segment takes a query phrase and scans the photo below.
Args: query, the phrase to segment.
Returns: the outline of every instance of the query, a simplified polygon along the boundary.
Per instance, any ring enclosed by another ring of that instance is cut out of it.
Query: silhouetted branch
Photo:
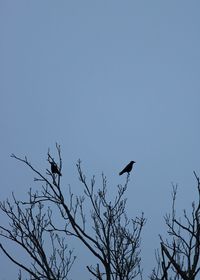
[[[68,196],[64,195],[65,190],[61,184],[61,178],[62,162],[60,145],[56,144],[58,159],[58,165],[48,149],[47,160],[52,169],[47,168],[45,175],[40,172],[29,162],[27,158],[20,158],[13,154],[12,157],[28,166],[37,176],[34,181],[42,182],[41,189],[34,192],[30,188],[29,195],[29,200],[20,202],[14,198],[15,211],[9,201],[1,204],[1,209],[12,223],[10,229],[2,226],[0,236],[13,241],[24,249],[31,259],[33,260],[30,271],[36,275],[35,279],[64,280],[67,276],[75,259],[72,255],[72,251],[67,251],[67,247],[65,242],[64,236],[77,238],[92,254],[96,259],[97,263],[93,265],[87,266],[88,271],[95,277],[100,280],[130,280],[134,278],[139,274],[142,279],[142,272],[140,268],[140,252],[141,232],[145,223],[145,219],[143,214],[135,219],[128,219],[126,212],[126,198],[124,198],[130,179],[128,172],[124,185],[118,185],[114,199],[109,199],[106,176],[102,174],[102,183],[100,188],[96,189],[96,181],[94,175],[88,183],[85,173],[83,173],[80,159],[77,164],[77,168],[79,179],[83,187],[83,195],[76,196],[72,192],[70,186]],[[46,253],[44,245],[44,239],[48,237],[53,251],[50,256]],[[55,208],[62,222],[58,223],[58,215],[55,218],[50,207]],[[91,209],[90,214],[86,222],[86,216],[85,205]],[[6,255],[8,254],[13,261],[7,250],[3,247]],[[19,264],[17,265],[23,269],[25,268]]]
[[[198,177],[196,173],[194,172],[195,177],[197,182],[198,200],[197,206],[193,201],[191,214],[190,217],[184,209],[183,214],[184,222],[180,219],[176,219],[175,204],[177,192],[177,185],[175,188],[173,185],[172,200],[172,213],[165,216],[165,222],[167,226],[170,239],[163,240],[161,236],[161,242],[160,246],[162,261],[160,255],[157,259],[158,268],[153,270],[153,274],[151,276],[152,280],[160,279],[167,280],[175,279],[191,280],[195,280],[198,275],[199,278],[200,264],[200,198],[200,182]]]
[[[0,210],[6,215],[9,222],[8,226],[0,225],[0,235],[3,239],[12,241],[20,248],[22,249],[26,257],[27,262],[30,260],[29,266],[23,264],[18,260],[14,253],[11,254],[1,242],[0,248],[5,255],[14,263],[29,274],[31,279],[35,279],[42,280],[40,279],[62,280],[67,279],[70,270],[75,260],[73,256],[73,252],[69,250],[65,239],[60,234],[54,232],[52,217],[52,211],[42,203],[49,202],[48,196],[51,192],[46,191],[47,196],[40,197],[38,192],[33,193],[31,189],[28,193],[29,199],[28,201],[18,201],[13,194],[13,202],[8,200],[0,203]],[[52,184],[39,172],[36,173],[41,176],[48,185],[48,186],[52,191]],[[26,160],[21,160],[17,157],[14,157],[29,166],[33,166]],[[60,192],[53,192],[56,203],[59,193]],[[48,241],[48,249],[43,245]],[[21,271],[18,278],[22,279]],[[56,188],[59,189],[59,184]],[[30,169],[34,170],[36,169],[32,168]]]

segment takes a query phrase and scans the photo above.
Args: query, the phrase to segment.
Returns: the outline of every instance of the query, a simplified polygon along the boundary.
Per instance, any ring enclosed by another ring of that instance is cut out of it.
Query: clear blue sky
[[[142,251],[145,274],[149,275],[154,265],[154,250],[159,244],[158,234],[163,231],[163,216],[170,208],[171,181],[179,184],[178,208],[189,207],[195,196],[195,181],[192,173],[193,169],[200,175],[200,159],[199,154],[200,132],[199,122],[200,116],[200,2],[180,0],[156,1],[96,1],[53,1],[49,0],[37,1],[6,1],[0,0],[0,6],[0,92],[1,96],[0,109],[1,137],[1,200],[6,198],[13,190],[18,197],[22,197],[30,186],[34,186],[32,173],[8,156],[13,152],[21,156],[26,155],[43,171],[46,167],[46,151],[50,147],[53,153],[56,140],[61,145],[63,152],[63,184],[71,183],[77,192],[75,162],[81,157],[86,173],[100,176],[102,171],[107,175],[110,189],[116,190],[116,183],[123,183],[124,178],[117,176],[120,169],[132,159],[137,162],[131,176],[131,180],[128,191],[128,212],[130,216],[136,216],[143,210],[148,220],[144,230]],[[10,265],[9,272],[3,268],[2,280],[15,279],[15,269]],[[80,272],[88,276],[84,266],[79,263]],[[0,264],[10,263],[0,254]],[[71,274],[76,275],[77,271]]]

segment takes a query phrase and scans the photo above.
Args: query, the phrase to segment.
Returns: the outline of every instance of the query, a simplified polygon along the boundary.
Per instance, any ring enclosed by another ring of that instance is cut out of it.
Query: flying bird
[[[132,171],[133,164],[136,162],[134,161],[130,161],[130,163],[119,173],[120,177],[123,173],[126,173],[124,172],[130,173],[131,169]]]
[[[61,172],[60,172],[56,163],[54,162],[50,162],[51,166],[51,172],[54,174],[59,174],[57,175],[62,176]]]

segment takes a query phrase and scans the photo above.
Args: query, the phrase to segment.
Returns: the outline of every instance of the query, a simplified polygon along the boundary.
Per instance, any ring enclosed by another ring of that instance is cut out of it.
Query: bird
[[[123,173],[127,172],[129,174],[132,169],[133,165],[135,162],[136,161],[130,161],[130,163],[119,173],[120,177]]]
[[[57,175],[62,176],[61,172],[60,172],[56,163],[52,161],[51,163],[50,161],[51,167],[51,172],[54,174],[59,174]]]

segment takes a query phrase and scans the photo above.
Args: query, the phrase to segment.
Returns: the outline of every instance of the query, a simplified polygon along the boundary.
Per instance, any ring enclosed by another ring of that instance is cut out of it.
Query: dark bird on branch
[[[54,162],[50,162],[51,166],[51,172],[54,174],[59,174],[57,175],[62,176],[61,172],[60,172],[56,163]]]
[[[118,174],[121,175],[126,172],[129,173],[130,173],[130,172],[132,169],[133,165],[135,162],[136,161],[132,161]]]

